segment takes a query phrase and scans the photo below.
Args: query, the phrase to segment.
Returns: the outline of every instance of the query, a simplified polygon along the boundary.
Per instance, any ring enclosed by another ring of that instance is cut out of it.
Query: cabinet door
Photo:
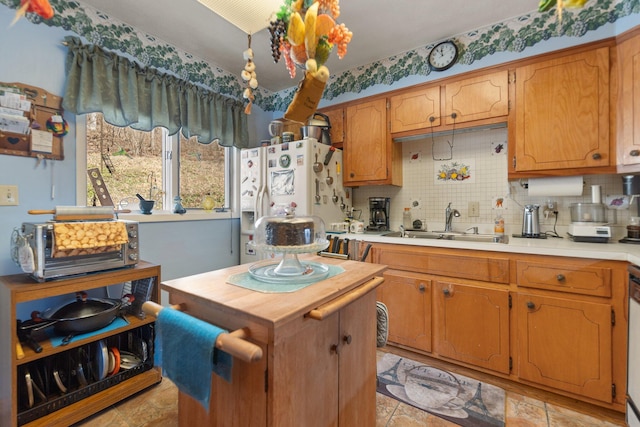
[[[275,338],[271,364],[273,368],[269,375],[269,398],[271,409],[269,426],[306,426],[315,427],[336,426],[338,417],[338,378],[340,343],[338,334],[340,316],[338,312],[320,321],[308,318],[297,321],[280,337]],[[376,348],[374,342],[371,348]]]
[[[346,138],[343,145],[343,159],[345,172],[343,178],[343,185],[387,183],[391,175],[391,141],[387,141],[386,102],[385,98],[348,106],[346,113]]]
[[[555,298],[530,294],[521,293],[517,295],[516,311],[518,332],[518,374],[519,378],[607,402],[612,402],[612,328],[611,324],[612,310],[610,305],[560,298]]]
[[[515,171],[528,171],[609,166],[609,48],[605,47],[590,51],[544,61],[516,69],[515,94]]]
[[[390,97],[390,113],[391,133],[401,132],[438,126],[441,124],[440,115],[440,86],[436,86],[414,91]]]
[[[622,157],[621,162],[625,165],[633,165],[640,164],[640,34],[621,43],[618,47],[618,57],[620,61],[620,70],[619,97],[620,133],[618,141],[622,146]]]
[[[455,124],[498,117],[506,117],[508,113],[508,71],[505,70],[446,84],[444,93],[445,105],[445,124]],[[455,113],[456,118],[451,117]]]
[[[344,108],[340,107],[341,108],[329,109],[320,111],[329,118],[329,122],[331,126],[330,132],[330,136],[332,145],[337,146],[341,148],[344,141]]]
[[[431,352],[431,280],[426,276],[413,273],[387,270],[384,274],[385,281],[378,289],[378,297],[387,307],[389,314],[388,337],[389,342],[405,345],[417,349]]]
[[[372,290],[364,296],[340,310],[340,331],[339,360],[339,426],[343,427],[358,426],[374,426],[376,422],[376,350],[375,352],[377,331],[376,315],[376,292]],[[298,425],[310,425],[306,422]]]
[[[442,356],[507,374],[509,373],[509,294],[507,290],[481,288],[456,282],[437,281],[434,285],[434,352]]]

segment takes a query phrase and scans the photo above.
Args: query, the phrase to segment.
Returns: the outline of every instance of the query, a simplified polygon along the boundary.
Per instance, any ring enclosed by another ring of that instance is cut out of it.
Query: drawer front
[[[417,272],[457,278],[461,278],[505,284],[509,283],[509,258],[495,258],[449,255],[424,253],[405,251],[375,250],[376,257],[374,262],[387,265],[391,268],[400,270]]]
[[[547,263],[544,264],[527,261],[517,261],[517,282],[518,286],[541,289],[574,293],[594,296],[611,297],[611,269],[608,268],[561,264],[555,265]]]

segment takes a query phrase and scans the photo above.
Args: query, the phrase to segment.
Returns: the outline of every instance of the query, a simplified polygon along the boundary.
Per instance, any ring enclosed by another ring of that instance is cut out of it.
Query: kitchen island
[[[383,265],[313,256],[300,257],[305,261],[327,264],[341,270],[338,274],[293,292],[262,292],[229,283],[229,278],[248,272],[247,264],[163,282],[162,289],[168,292],[171,305],[182,304],[188,314],[229,330],[248,328],[249,341],[261,347],[263,356],[259,361],[249,363],[234,358],[231,383],[213,375],[211,383],[211,399],[208,413],[200,404],[185,393],[179,392],[179,425],[218,426],[335,426],[376,425],[376,303],[375,290],[382,282]]]

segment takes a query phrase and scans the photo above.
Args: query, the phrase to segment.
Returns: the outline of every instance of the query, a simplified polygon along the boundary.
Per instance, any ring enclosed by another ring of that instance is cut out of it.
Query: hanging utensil
[[[327,169],[327,176],[325,180],[327,184],[327,185],[331,186],[333,183],[333,177],[330,176],[330,172],[328,168]]]
[[[336,193],[336,191],[337,190],[333,189],[333,194],[332,199],[333,203],[337,203],[339,199]]]
[[[318,162],[318,155],[316,152],[315,157],[315,163],[313,164],[313,168],[314,172],[319,173],[323,170],[323,166],[322,163]]]
[[[316,204],[320,204],[321,197],[319,193],[319,181],[316,177],[315,182],[316,192],[315,196],[315,200]]]

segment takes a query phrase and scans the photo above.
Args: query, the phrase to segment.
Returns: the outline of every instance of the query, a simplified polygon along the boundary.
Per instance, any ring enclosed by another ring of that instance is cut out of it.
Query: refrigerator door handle
[[[267,196],[267,185],[262,185],[259,189],[256,199],[255,214],[256,215],[255,220],[256,220],[265,215],[265,209],[264,205],[265,201],[265,197]]]

